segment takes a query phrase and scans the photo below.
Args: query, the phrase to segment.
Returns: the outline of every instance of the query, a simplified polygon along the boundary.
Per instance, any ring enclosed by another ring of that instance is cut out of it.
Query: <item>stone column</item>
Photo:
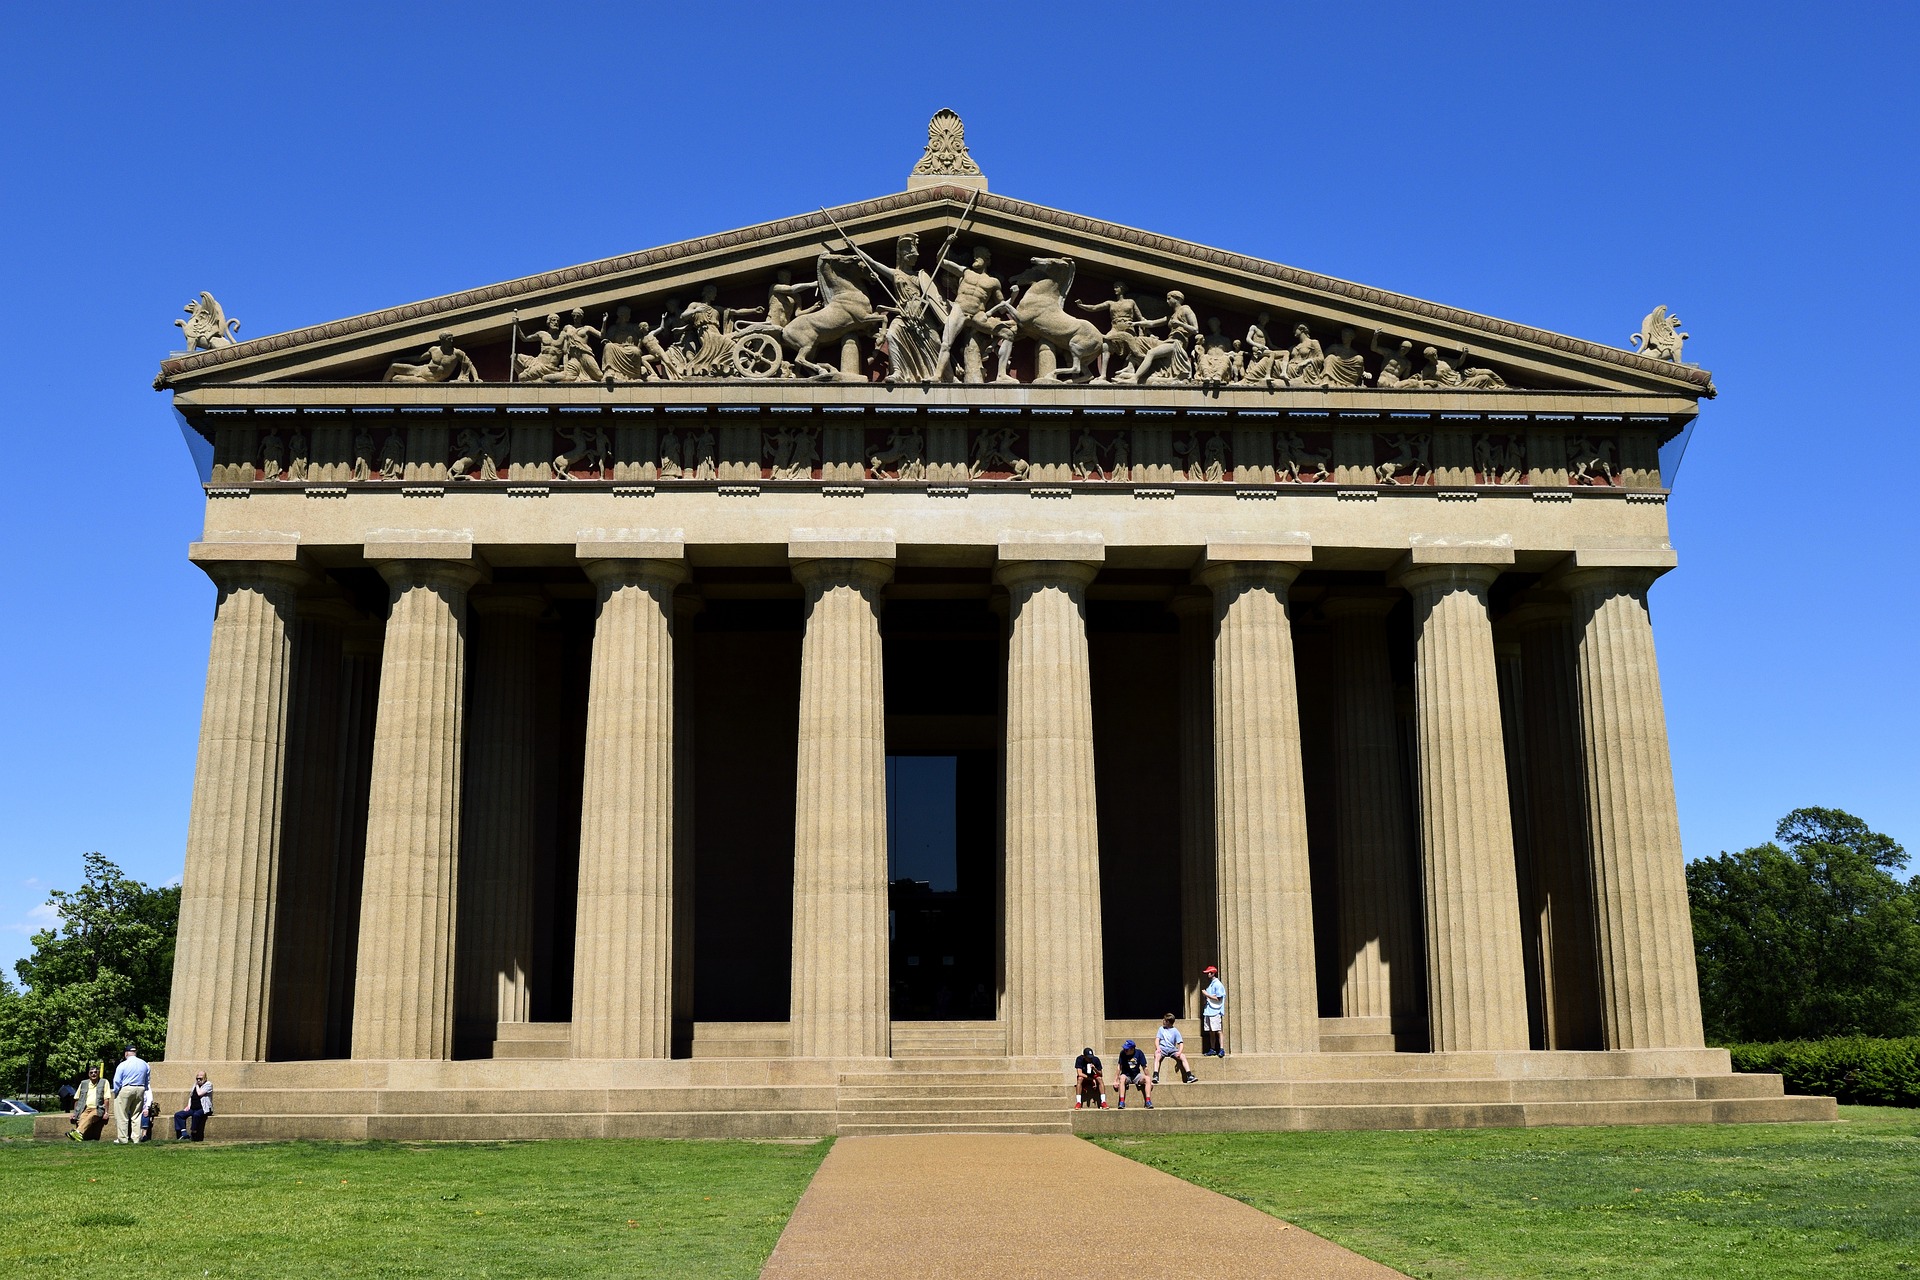
[[[695,678],[692,635],[693,618],[704,608],[704,600],[685,589],[674,596],[674,818],[673,841],[673,1001],[672,1010],[676,1039],[684,1037],[690,1043],[694,1011],[695,833]]]
[[[204,1061],[258,1061],[268,1050],[268,998],[273,952],[272,932],[282,832],[281,815],[296,593],[305,575],[293,565],[294,546],[227,548],[198,543],[191,554],[218,586],[190,817],[166,1048],[169,1058]],[[228,555],[254,555],[260,559],[224,559]]]
[[[598,590],[587,718],[574,959],[572,1041],[575,1058],[666,1058],[671,1054],[674,776],[673,593],[687,575],[676,545],[665,545],[653,556],[588,559],[601,552],[584,543],[577,550]]]
[[[1400,733],[1385,622],[1398,597],[1384,594],[1330,596],[1321,607],[1333,626],[1335,663],[1334,710],[1336,853],[1341,955],[1347,964],[1342,986],[1343,1016],[1417,1018],[1421,1009],[1420,963],[1413,907],[1418,879],[1399,744]]]
[[[1199,1017],[1202,968],[1219,963],[1215,853],[1213,681],[1213,600],[1208,592],[1177,595],[1170,606],[1179,619],[1179,732],[1181,804],[1180,883],[1181,955],[1185,1017]]]
[[[1317,1052],[1318,1013],[1311,888],[1297,691],[1287,593],[1301,566],[1311,552],[1303,548],[1272,548],[1273,560],[1210,558],[1196,577],[1214,592],[1215,663],[1213,680],[1216,872],[1221,975],[1229,990],[1227,1033],[1235,1052],[1257,1054]]]
[[[1010,1051],[1013,1055],[1070,1055],[1102,1038],[1104,1023],[1102,932],[1089,661],[1085,624],[1085,591],[1097,572],[1098,559],[1042,559],[1010,556],[1004,546],[996,578],[1009,594],[1005,781],[1006,871],[1006,1006]],[[1077,554],[1102,554],[1098,545],[1074,550]]]
[[[472,595],[474,654],[464,787],[456,996],[456,1035],[465,1052],[490,1051],[500,1023],[528,1021],[532,933],[532,866],[535,838],[535,763],[533,733],[536,681],[535,626],[547,603],[538,589],[492,588]]]
[[[331,890],[332,908],[325,1057],[344,1058],[350,1055],[354,990],[371,778],[371,762],[377,711],[383,620],[355,622],[344,631],[339,689],[339,788],[337,794],[335,877]]]
[[[344,627],[359,616],[343,597],[323,594],[304,597],[299,603],[291,690],[290,745],[284,799],[282,865],[276,905],[274,1002],[271,1037],[271,1056],[285,1060],[312,1060],[325,1055],[336,863],[339,852],[340,687]]]
[[[467,629],[467,591],[483,574],[470,558],[452,558],[388,559],[378,565],[391,590],[375,729],[359,932],[352,1048],[354,1059],[446,1059],[452,1052],[453,992]]]
[[[1574,568],[1553,584],[1571,595],[1577,644],[1578,676],[1603,1025],[1608,1050],[1701,1046],[1703,1038],[1692,935],[1666,728],[1646,592],[1660,569]]]
[[[795,543],[793,572],[806,591],[806,625],[802,654],[796,796],[791,1005],[792,1054],[797,1057],[885,1057],[890,1051],[884,700],[879,622],[882,587],[890,577],[893,545],[875,542],[872,556],[805,558],[816,550]]]
[[[1438,549],[1418,549],[1398,575],[1398,583],[1412,595],[1416,644],[1415,687],[1430,1039],[1433,1051],[1526,1050],[1529,1046],[1526,994],[1496,670],[1485,595],[1500,571],[1496,564],[1423,562]]]
[[[1503,620],[1519,638],[1526,765],[1526,795],[1541,934],[1543,1001],[1547,1047],[1554,1049],[1597,1049],[1602,1047],[1592,905],[1591,863],[1588,851],[1578,683],[1570,609],[1564,600],[1533,594]]]

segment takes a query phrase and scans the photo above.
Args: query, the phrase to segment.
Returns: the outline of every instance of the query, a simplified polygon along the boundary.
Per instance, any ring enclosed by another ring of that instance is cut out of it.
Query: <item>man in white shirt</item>
[[[1202,1056],[1225,1057],[1222,1033],[1226,993],[1216,967],[1209,965],[1203,970],[1202,1005]]]
[[[137,1055],[135,1047],[131,1044],[125,1047],[123,1062],[117,1067],[112,1080],[115,1144],[137,1143],[142,1139],[143,1133],[139,1120],[145,1107],[151,1079],[150,1065]]]
[[[1157,1051],[1151,1078],[1153,1083],[1158,1083],[1161,1063],[1168,1059],[1173,1059],[1181,1070],[1183,1083],[1194,1083],[1199,1079],[1191,1070],[1183,1048],[1184,1037],[1175,1025],[1176,1016],[1170,1012],[1164,1015],[1162,1024],[1156,1033],[1156,1047]]]

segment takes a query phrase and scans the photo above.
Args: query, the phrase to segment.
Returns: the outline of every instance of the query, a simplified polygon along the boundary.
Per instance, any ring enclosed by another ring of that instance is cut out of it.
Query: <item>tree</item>
[[[1721,1042],[1762,1041],[1846,1035],[1901,1036],[1920,1034],[1920,875],[1903,882],[1895,873],[1907,860],[1901,845],[1842,810],[1803,807],[1786,815],[1777,826],[1774,842],[1693,862],[1686,868],[1705,1023],[1709,1038]]]
[[[80,889],[49,894],[59,919],[55,926],[32,935],[33,954],[15,963],[19,989],[0,976],[0,1076],[9,1082],[46,1081],[79,1076],[90,1062],[116,1062],[125,1043],[136,1043],[147,1057],[159,1059],[164,1042],[180,901],[179,887],[151,887],[126,877],[114,863],[95,851],[84,855],[85,880]]]

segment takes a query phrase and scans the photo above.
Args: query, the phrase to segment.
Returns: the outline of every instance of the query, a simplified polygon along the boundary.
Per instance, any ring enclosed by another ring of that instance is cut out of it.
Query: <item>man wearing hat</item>
[[[1151,1110],[1153,1106],[1146,1056],[1137,1048],[1134,1040],[1126,1039],[1117,1058],[1117,1078],[1113,1087],[1118,1097],[1118,1107],[1124,1109],[1127,1104],[1127,1091],[1129,1084],[1139,1087],[1145,1097],[1145,1106]]]
[[[140,1119],[145,1108],[151,1075],[150,1065],[138,1056],[134,1045],[130,1044],[125,1047],[123,1061],[117,1068],[112,1079],[115,1144],[138,1143],[144,1135]]]
[[[1210,965],[1203,968],[1202,1007],[1202,1056],[1225,1057],[1222,1032],[1226,993],[1216,967]]]
[[[1077,1095],[1073,1108],[1080,1109],[1084,1106],[1092,1105],[1104,1110],[1106,1105],[1103,1093],[1102,1078],[1102,1062],[1091,1046],[1087,1046],[1075,1061]]]

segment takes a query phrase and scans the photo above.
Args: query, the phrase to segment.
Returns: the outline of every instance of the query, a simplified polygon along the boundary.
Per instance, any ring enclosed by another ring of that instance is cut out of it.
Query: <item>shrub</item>
[[[1841,1103],[1920,1107],[1920,1037],[1888,1038],[1852,1037],[1728,1045],[1735,1071],[1779,1073],[1784,1079],[1787,1093],[1835,1096]]]

